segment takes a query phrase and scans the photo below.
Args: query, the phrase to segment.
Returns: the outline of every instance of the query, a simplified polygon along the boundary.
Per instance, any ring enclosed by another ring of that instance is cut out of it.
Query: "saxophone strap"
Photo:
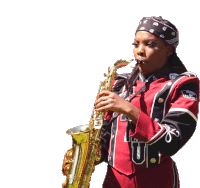
[[[129,99],[126,101],[130,102],[139,94],[143,92],[147,87],[148,83],[148,81],[145,81],[145,85],[136,93]],[[115,112],[108,124],[107,126],[109,126],[113,123],[116,118],[117,120],[117,117],[121,114],[116,112]]]
[[[129,99],[127,101],[131,102],[138,94],[142,93],[153,80],[153,75],[149,77],[148,80],[145,80],[144,76],[142,79],[145,83],[145,85],[135,94]],[[189,72],[185,72],[183,73],[178,75],[178,73],[172,80],[172,82],[174,82],[180,78],[180,77],[187,76],[191,77],[192,76],[197,76],[193,73]],[[109,123],[108,124],[109,127],[120,114],[115,112],[112,117]],[[138,76],[137,74],[135,78],[137,78],[133,80],[133,84],[129,86],[135,85],[134,84],[136,83]],[[127,98],[127,97],[128,96],[124,97]],[[165,70],[164,68],[163,70]],[[130,91],[129,89],[128,91]]]

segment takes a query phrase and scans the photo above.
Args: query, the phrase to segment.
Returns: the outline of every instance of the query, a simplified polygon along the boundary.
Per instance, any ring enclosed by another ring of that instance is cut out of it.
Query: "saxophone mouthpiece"
[[[144,62],[138,59],[136,59],[136,66],[143,63]]]

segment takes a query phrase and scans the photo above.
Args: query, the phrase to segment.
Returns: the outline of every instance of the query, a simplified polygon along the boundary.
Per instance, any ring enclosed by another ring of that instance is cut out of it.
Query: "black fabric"
[[[111,130],[111,126],[108,126],[109,121],[106,120],[105,119],[102,127],[101,138],[100,144],[101,146],[101,158],[99,162],[100,163],[106,160],[107,156],[108,156],[108,152],[110,139],[111,133],[110,134]]]
[[[101,145],[101,157],[102,155],[100,162],[104,161],[107,158],[109,146],[111,133],[111,126],[112,124],[117,118],[120,114],[116,112],[114,112],[112,117],[110,121],[105,120],[102,128],[101,139],[100,143]],[[129,101],[130,103],[132,99],[136,97],[139,93],[141,93],[146,89],[147,85],[147,83],[145,83],[145,84]],[[128,122],[130,121],[126,122],[131,125],[132,125],[132,122]]]
[[[135,94],[134,94],[132,98],[128,100],[127,101],[131,102],[137,95],[141,93],[146,89],[148,82],[146,82],[144,86]],[[120,114],[118,113],[114,113],[114,114],[109,123],[108,124],[109,127],[113,122]]]
[[[112,89],[113,89],[115,93],[120,94],[122,91],[123,86],[126,85],[130,87],[132,87],[137,83],[135,82],[139,79],[139,75],[143,77],[145,76],[140,72],[139,71],[138,67],[134,67],[132,73],[130,74],[121,74],[116,76],[116,81]],[[102,128],[101,141],[100,143],[102,147],[102,161],[108,153],[107,152],[109,148],[110,139],[111,131],[111,126],[112,124],[117,118],[120,114],[115,112],[112,117],[110,121],[105,120]],[[159,72],[151,75],[146,79],[146,82],[144,86],[135,94],[133,96],[129,101],[130,102],[140,93],[142,93],[147,87],[147,85],[156,80],[160,78],[164,75],[168,75],[169,73],[168,67],[163,67]],[[131,91],[128,89],[129,92],[126,93],[128,93]],[[126,80],[130,79],[129,80],[129,81]]]
[[[138,66],[135,66],[132,71],[132,73],[131,73],[129,78],[127,80],[126,88],[127,92],[125,98],[126,98],[131,94],[133,93],[133,87],[136,83],[137,79],[138,81],[139,73],[140,73],[139,70]]]
[[[156,142],[152,145],[151,146],[167,156],[171,156],[175,154],[189,139],[193,134],[195,130],[196,126],[196,122],[189,114],[185,112],[178,111],[176,112],[170,112],[165,116],[161,122],[161,124],[165,127],[166,131],[158,142]]]
[[[110,121],[105,120],[102,127],[101,138],[100,145],[101,143],[101,157],[102,155],[100,162],[104,161],[107,158],[109,146],[111,133],[111,126],[112,124],[117,118],[120,114],[115,112],[112,117]],[[114,92],[118,94],[122,92],[121,91],[124,85],[127,87],[128,84],[131,89],[136,82],[138,78],[139,70],[137,67],[134,68],[131,74],[126,74],[118,75],[116,78],[116,83],[113,87]],[[146,82],[145,85],[133,96],[129,102],[140,93],[144,91],[146,88]],[[126,92],[128,93],[131,91],[129,90]],[[128,78],[130,80],[127,82]],[[131,79],[131,83],[130,81]],[[125,97],[127,97],[126,95]]]
[[[136,31],[146,31],[157,36],[166,41],[166,42],[174,47],[176,47],[177,46],[179,42],[179,38],[178,33],[175,29],[168,24],[164,23],[163,24],[163,19],[160,17],[144,17],[140,22],[138,27]],[[168,20],[167,22],[169,22]]]
[[[154,104],[152,106],[152,118],[157,120],[157,122],[160,122],[163,118],[164,114],[164,110],[165,110],[164,106],[166,102],[165,101],[169,98],[167,98],[172,85],[179,79],[183,77],[184,76],[186,75],[182,74],[179,74],[181,75],[178,75],[170,82],[163,87],[162,90],[157,93]],[[160,99],[164,100],[161,102],[158,100]]]
[[[127,91],[126,94],[127,95],[123,97],[126,98],[132,93],[133,93],[132,89],[138,79],[139,73],[139,68],[136,66],[135,66],[132,71],[131,73],[128,73],[117,75],[115,78],[116,81],[112,88],[113,92],[117,93],[118,94],[122,93],[123,86],[125,86]]]

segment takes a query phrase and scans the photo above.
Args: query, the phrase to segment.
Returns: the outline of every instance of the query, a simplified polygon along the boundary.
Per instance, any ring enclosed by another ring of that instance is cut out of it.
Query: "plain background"
[[[11,187],[32,188],[39,187],[60,188],[65,178],[61,172],[62,164],[65,151],[71,147],[71,137],[66,134],[66,130],[75,126],[88,123],[96,96],[100,81],[104,79],[102,74],[107,71],[107,67],[113,64],[117,59],[124,59],[128,60],[133,58],[132,47],[135,30],[141,18],[145,16],[161,16],[175,24],[180,32],[180,43],[177,49],[178,55],[189,70],[200,75],[199,65],[199,46],[200,40],[198,36],[199,8],[194,0],[189,1],[157,1],[103,0],[99,1],[85,0],[77,0],[71,1],[67,0],[17,0],[0,1],[0,127],[0,153],[0,187],[5,188]],[[198,171],[199,167],[199,126],[191,140],[172,158],[176,161],[179,171],[181,184],[181,188],[198,187],[199,179]],[[106,171],[106,163],[97,167],[91,179],[91,188],[101,188]]]

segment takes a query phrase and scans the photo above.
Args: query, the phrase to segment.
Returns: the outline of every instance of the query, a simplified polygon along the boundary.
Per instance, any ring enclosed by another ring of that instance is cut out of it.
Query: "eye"
[[[147,44],[148,47],[153,48],[156,46],[156,43],[151,41],[150,40]]]
[[[136,42],[132,43],[132,45],[135,45],[133,46],[137,48],[138,47],[138,43],[134,43]]]

